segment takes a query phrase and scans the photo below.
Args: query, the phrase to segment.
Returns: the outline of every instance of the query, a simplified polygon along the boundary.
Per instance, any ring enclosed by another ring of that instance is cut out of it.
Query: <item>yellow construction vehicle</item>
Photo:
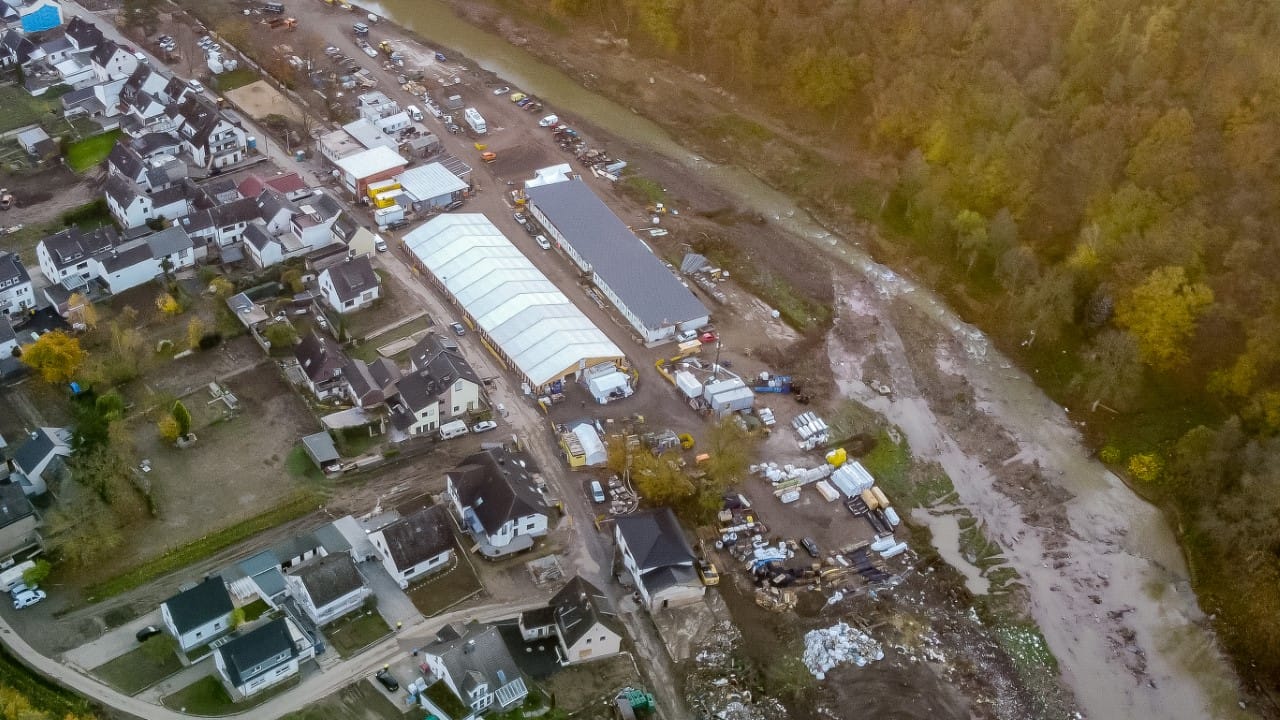
[[[378,43],[378,49],[390,56],[393,52],[393,49],[389,41],[383,40]]]

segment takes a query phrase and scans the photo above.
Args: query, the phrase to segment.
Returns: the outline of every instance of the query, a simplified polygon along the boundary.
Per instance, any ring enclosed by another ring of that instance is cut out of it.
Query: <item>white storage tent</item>
[[[404,235],[403,242],[422,268],[463,308],[476,327],[499,355],[513,365],[533,388],[541,390],[550,384],[604,362],[623,363],[623,352],[552,283],[482,214],[442,214]]]

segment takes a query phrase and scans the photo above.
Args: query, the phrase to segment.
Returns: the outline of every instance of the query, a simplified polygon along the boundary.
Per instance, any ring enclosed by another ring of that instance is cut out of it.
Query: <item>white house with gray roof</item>
[[[552,512],[542,490],[543,483],[528,457],[497,449],[489,449],[470,455],[446,475],[446,492],[462,525],[477,542],[481,553],[490,558],[504,556],[532,548],[536,538],[547,534]]]
[[[234,699],[242,699],[288,679],[298,673],[300,660],[304,658],[293,635],[289,622],[282,616],[222,645],[215,651],[215,666],[222,680]]]
[[[98,255],[109,252],[118,241],[118,235],[112,226],[106,225],[89,231],[84,231],[77,227],[72,227],[41,239],[36,245],[36,255],[41,271],[50,282],[62,284],[69,288],[75,288],[95,278],[95,272],[90,266],[90,261]]]
[[[444,683],[476,715],[491,709],[501,712],[517,707],[528,694],[528,688],[523,676],[511,655],[496,626],[473,622],[463,627],[447,625],[438,632],[435,639],[420,650],[423,664],[432,675]]]
[[[527,189],[529,211],[543,226],[559,248],[585,273],[626,319],[647,344],[673,339],[679,331],[698,329],[709,322],[709,311],[657,256],[608,207],[585,183],[577,180],[564,180]]]
[[[161,606],[162,621],[184,652],[208,643],[230,631],[232,623],[233,602],[222,579],[217,576],[209,576],[200,583],[166,600]]]
[[[90,262],[96,276],[113,295],[151,281],[167,272],[173,272],[195,266],[195,254],[192,240],[179,226],[172,226],[159,232],[120,244],[108,252],[94,257]]]
[[[523,612],[517,621],[525,642],[533,642],[554,636],[556,640],[561,664],[571,664],[608,657],[621,651],[623,628],[610,600],[597,588],[580,576],[576,576],[557,593],[545,607]]]
[[[335,310],[343,314],[356,311],[369,306],[380,297],[380,279],[374,271],[368,256],[357,256],[323,270],[318,277],[320,290],[327,304]]]
[[[21,486],[25,494],[32,496],[44,494],[48,488],[48,481],[66,473],[65,459],[72,455],[72,432],[69,428],[59,427],[41,427],[33,431],[17,449],[13,458],[10,476],[11,482]]]
[[[303,565],[285,576],[288,593],[316,625],[323,626],[360,608],[371,592],[349,553],[337,553],[328,555]]]
[[[381,559],[383,566],[402,588],[407,588],[410,583],[426,576],[444,566],[455,552],[450,520],[443,505],[428,507],[394,521],[386,526],[369,533],[368,537]]]
[[[15,253],[0,251],[0,313],[7,315],[19,315],[35,307],[35,298],[30,276],[21,260]]]
[[[701,599],[706,591],[694,569],[695,556],[684,535],[683,531],[670,508],[661,508],[617,518],[614,525],[615,539],[624,568],[643,603],[650,611],[694,603]]]

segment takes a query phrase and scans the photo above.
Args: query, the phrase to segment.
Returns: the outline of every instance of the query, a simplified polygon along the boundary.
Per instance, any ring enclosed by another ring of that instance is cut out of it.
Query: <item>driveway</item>
[[[85,670],[91,670],[138,647],[138,643],[134,633],[148,625],[162,626],[161,612],[158,608],[124,625],[109,631],[99,638],[64,653],[63,658],[66,663]]]
[[[359,567],[376,599],[378,611],[394,630],[398,622],[406,627],[420,620],[421,615],[405,592],[401,590],[398,584],[386,571],[378,561],[359,562]]]

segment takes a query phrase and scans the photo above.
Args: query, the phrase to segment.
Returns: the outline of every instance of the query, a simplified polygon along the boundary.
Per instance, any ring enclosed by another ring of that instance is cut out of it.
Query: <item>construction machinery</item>
[[[623,720],[634,720],[638,713],[650,714],[656,712],[656,703],[653,695],[642,690],[628,687],[619,691],[615,698],[615,711],[617,716]]]
[[[298,25],[298,21],[294,18],[290,17],[286,18],[278,17],[264,22],[270,29],[277,30],[295,30]]]
[[[392,46],[389,41],[383,40],[378,43],[378,49],[387,54],[388,56],[392,55],[394,51]]]

